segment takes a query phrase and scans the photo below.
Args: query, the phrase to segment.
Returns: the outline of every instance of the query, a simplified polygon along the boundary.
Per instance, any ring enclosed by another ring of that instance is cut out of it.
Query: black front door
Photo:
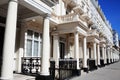
[[[1,76],[1,71],[2,59],[3,47],[4,40],[4,36],[5,28],[0,26],[0,74]]]
[[[65,43],[61,42],[60,43],[60,59],[64,59],[65,51]]]

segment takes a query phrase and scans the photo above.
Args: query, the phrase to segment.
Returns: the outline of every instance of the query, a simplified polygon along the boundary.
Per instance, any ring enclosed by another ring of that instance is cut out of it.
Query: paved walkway
[[[98,69],[94,71],[89,72],[88,74],[84,74],[78,77],[75,77],[69,80],[120,80],[120,62],[118,62],[113,64],[112,64]]]
[[[20,74],[14,74],[14,79],[12,80],[35,80],[35,77],[31,76],[24,75]]]

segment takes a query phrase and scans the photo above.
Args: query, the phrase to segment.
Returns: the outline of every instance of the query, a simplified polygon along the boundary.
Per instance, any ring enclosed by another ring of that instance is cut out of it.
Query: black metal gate
[[[27,74],[38,74],[41,64],[41,63],[40,59],[41,61],[40,57],[23,57],[22,60],[22,73]]]
[[[76,75],[77,65],[77,61],[74,59],[60,59],[59,62],[59,80],[63,80],[71,77]]]

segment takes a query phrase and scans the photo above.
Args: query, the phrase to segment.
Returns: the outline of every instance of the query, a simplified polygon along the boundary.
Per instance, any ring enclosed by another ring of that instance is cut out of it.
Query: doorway
[[[0,77],[1,75],[1,69],[2,65],[1,67],[2,63],[2,54],[3,56],[2,52],[3,54],[3,49],[4,37],[5,28],[1,26],[0,27]]]
[[[60,59],[64,59],[65,53],[65,43],[64,42],[60,42]]]

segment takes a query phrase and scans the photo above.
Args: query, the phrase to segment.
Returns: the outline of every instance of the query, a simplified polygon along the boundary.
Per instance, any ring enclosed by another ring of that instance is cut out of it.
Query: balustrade
[[[97,32],[97,30],[90,30],[88,33],[89,36],[97,36],[98,38],[99,34]]]
[[[39,72],[41,64],[41,58],[37,57],[22,57],[22,73],[29,74],[35,74],[33,73],[37,74]]]

